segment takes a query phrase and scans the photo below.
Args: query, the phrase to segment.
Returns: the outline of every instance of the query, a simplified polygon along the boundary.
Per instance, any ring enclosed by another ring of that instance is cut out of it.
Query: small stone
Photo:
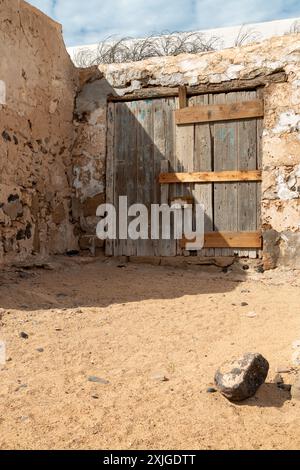
[[[241,306],[248,306],[248,303],[247,302],[243,302],[242,301]]]
[[[16,392],[22,389],[23,389],[27,388],[27,384],[22,384],[14,390],[16,391]]]
[[[283,373],[289,373],[291,372],[291,368],[287,366],[281,365],[276,367],[276,372],[280,374]]]
[[[29,335],[25,332],[21,331],[19,336],[24,339],[28,339],[29,337]]]
[[[249,270],[249,265],[245,264],[244,266],[243,264],[243,270]]]
[[[37,348],[36,351],[40,353],[44,352],[44,349],[42,348]]]
[[[298,376],[295,382],[291,387],[291,395],[292,399],[299,400],[300,400],[300,377]]]
[[[77,250],[68,250],[66,253],[67,256],[72,257],[77,256],[81,253]]]
[[[216,389],[212,387],[208,387],[206,390],[207,393],[215,393],[218,391]]]
[[[260,265],[256,267],[255,270],[257,273],[264,273],[264,269],[263,265]]]
[[[257,314],[253,311],[251,311],[245,314],[245,316],[249,318],[253,318],[257,316]]]
[[[21,422],[24,422],[29,420],[31,418],[28,416],[22,416],[19,418]]]
[[[295,351],[294,351],[292,355],[292,362],[295,366],[299,366],[300,364],[300,351],[299,349]]]
[[[99,399],[99,396],[97,395],[92,395],[92,398],[95,399]]]
[[[117,267],[120,268],[125,268],[126,266],[126,264],[122,263],[123,264],[118,264]]]
[[[260,353],[246,353],[242,357],[228,361],[215,373],[215,383],[220,392],[227,398],[232,401],[242,401],[254,395],[258,389],[264,382],[267,376],[269,368],[269,363]]]
[[[279,385],[277,384],[283,384],[283,379],[282,377],[278,372],[274,377],[272,381],[272,383]]]
[[[151,376],[152,380],[158,381],[161,382],[165,382],[170,380],[163,374],[161,373],[156,373]]]
[[[9,134],[4,130],[2,133],[2,137],[5,141],[9,141],[10,143],[11,139],[11,138]]]
[[[93,376],[89,376],[88,379],[88,381],[95,383],[106,384],[110,383],[109,382],[108,380],[100,378],[101,377]]]
[[[243,294],[246,293],[250,293],[250,290],[246,289],[245,289],[241,290],[242,295]]]

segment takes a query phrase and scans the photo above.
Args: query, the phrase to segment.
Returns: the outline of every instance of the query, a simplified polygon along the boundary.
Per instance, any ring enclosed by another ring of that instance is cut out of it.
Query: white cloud
[[[111,35],[141,37],[153,32],[194,30],[270,20],[295,16],[300,16],[300,2],[296,0],[274,0],[270,1],[254,0],[243,1],[239,0],[151,0],[147,2],[143,0],[30,0],[28,1],[53,17],[63,25],[65,40],[68,46],[74,45],[96,43]]]

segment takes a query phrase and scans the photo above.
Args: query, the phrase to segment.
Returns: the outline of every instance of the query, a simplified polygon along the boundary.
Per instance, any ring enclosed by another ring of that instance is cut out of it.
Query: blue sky
[[[62,23],[66,45],[71,46],[96,43],[112,35],[120,37],[128,36],[137,37],[142,37],[148,34],[166,31],[187,31],[273,20],[300,16],[300,0],[148,0],[26,0],[53,18]]]

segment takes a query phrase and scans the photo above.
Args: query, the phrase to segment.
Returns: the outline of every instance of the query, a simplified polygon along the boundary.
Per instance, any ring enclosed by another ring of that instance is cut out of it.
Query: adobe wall
[[[195,55],[180,55],[176,57],[162,57],[134,63],[103,65],[97,70],[85,70],[82,74],[82,81],[89,80],[82,88],[78,96],[76,106],[76,116],[77,138],[74,150],[74,186],[76,190],[76,213],[85,232],[93,232],[95,224],[95,208],[105,197],[106,111],[106,99],[108,94],[124,95],[152,87],[177,87],[181,85],[195,86],[200,85],[220,85],[231,81],[246,80],[273,74],[277,72],[285,72],[287,80],[280,83],[271,83],[264,88],[265,112],[263,138],[262,224],[264,239],[264,262],[266,269],[281,265],[300,269],[300,36],[296,34],[273,38],[258,44],[215,52]]]
[[[18,0],[0,0],[0,142],[0,264],[24,259],[34,253],[45,255],[52,253],[60,253],[77,247],[77,236],[71,213],[72,190],[72,150],[74,133],[73,120],[74,101],[77,87],[77,72],[66,51],[61,32],[61,26],[25,2]]]

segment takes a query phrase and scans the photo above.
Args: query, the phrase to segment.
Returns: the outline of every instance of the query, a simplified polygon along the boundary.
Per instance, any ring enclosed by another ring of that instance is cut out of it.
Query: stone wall
[[[262,225],[264,237],[264,263],[266,268],[271,268],[281,264],[293,268],[300,268],[300,34],[273,38],[254,45],[195,55],[180,55],[176,57],[155,58],[135,63],[101,65],[97,71],[93,69],[82,72],[82,79],[87,81],[79,93],[76,106],[77,126],[77,138],[75,149],[74,185],[77,193],[77,217],[81,219],[82,228],[87,233],[93,233],[95,224],[94,209],[98,202],[105,198],[105,171],[106,99],[109,94],[119,95],[134,94],[151,87],[178,87],[178,85],[199,86],[216,86],[225,85],[233,81],[237,83],[265,76],[270,76],[277,72],[285,72],[287,79],[279,83],[270,83],[264,89],[265,111],[263,139]]]
[[[74,133],[73,114],[78,74],[66,51],[61,32],[61,26],[25,2],[18,0],[0,0],[0,142],[0,263],[21,260],[34,253],[45,255],[49,253],[60,253],[77,247],[77,239],[71,212],[72,188],[72,150]]]

